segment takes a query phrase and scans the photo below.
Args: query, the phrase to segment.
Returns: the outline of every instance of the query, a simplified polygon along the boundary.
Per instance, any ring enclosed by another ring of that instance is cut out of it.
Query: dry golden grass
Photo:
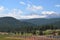
[[[10,36],[8,35],[0,35],[0,40],[60,40],[60,38],[49,38],[45,36],[18,36],[14,35]]]

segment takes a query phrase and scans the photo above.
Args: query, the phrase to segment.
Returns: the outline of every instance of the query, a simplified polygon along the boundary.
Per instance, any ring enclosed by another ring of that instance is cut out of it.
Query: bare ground
[[[12,37],[7,37],[5,38],[11,39],[15,39],[20,40],[18,39],[23,40],[60,40],[60,38],[49,38],[45,36],[16,36]]]

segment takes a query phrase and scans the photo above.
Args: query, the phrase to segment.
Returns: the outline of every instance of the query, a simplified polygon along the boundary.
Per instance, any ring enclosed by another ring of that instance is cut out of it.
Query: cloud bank
[[[24,14],[24,13],[25,12],[20,9],[14,8],[16,9],[10,9],[6,10],[8,9],[3,6],[0,6],[0,17],[5,17],[6,16],[13,17],[19,19],[26,19],[39,18],[48,18],[52,17],[50,18],[55,17],[60,17],[60,14],[54,11],[42,11],[40,10],[44,10],[44,7],[39,5],[39,6],[32,4],[32,5],[29,3],[26,4],[25,2],[21,1],[20,0],[20,5],[23,5],[27,7],[23,10],[31,11],[29,12],[33,11],[32,12],[40,11],[42,12],[40,14],[36,13],[38,14],[26,15],[21,15]],[[60,5],[55,5],[56,7],[60,7]],[[7,13],[4,12],[7,11],[9,10],[9,12]]]

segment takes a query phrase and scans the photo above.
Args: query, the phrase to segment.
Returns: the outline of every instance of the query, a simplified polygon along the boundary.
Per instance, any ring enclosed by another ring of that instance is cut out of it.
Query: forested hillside
[[[3,17],[1,18],[0,19],[0,31],[4,31],[8,32],[13,31],[20,31],[21,27],[23,28],[24,27],[30,27],[37,26],[31,23],[26,22],[22,22],[14,18],[10,17]]]
[[[57,26],[55,27],[60,27],[59,23],[60,25],[60,18],[47,18],[49,19],[43,18],[37,18],[33,19],[24,20],[22,21],[29,22],[35,24],[39,26],[44,25],[52,25],[50,24]]]
[[[60,18],[47,19],[32,19],[24,20],[20,20],[10,17],[1,17],[0,20],[0,32],[32,32],[38,30],[42,31],[40,30],[44,31],[42,30],[53,29],[60,29]]]

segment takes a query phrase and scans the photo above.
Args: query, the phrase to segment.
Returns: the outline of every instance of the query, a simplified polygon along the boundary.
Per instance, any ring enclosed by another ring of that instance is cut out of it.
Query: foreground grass
[[[14,35],[0,35],[0,40],[24,40],[22,38],[14,37]]]
[[[28,36],[16,35],[0,35],[0,40],[60,40],[60,39],[54,39],[56,38],[52,39],[54,38],[47,38],[44,36]]]

